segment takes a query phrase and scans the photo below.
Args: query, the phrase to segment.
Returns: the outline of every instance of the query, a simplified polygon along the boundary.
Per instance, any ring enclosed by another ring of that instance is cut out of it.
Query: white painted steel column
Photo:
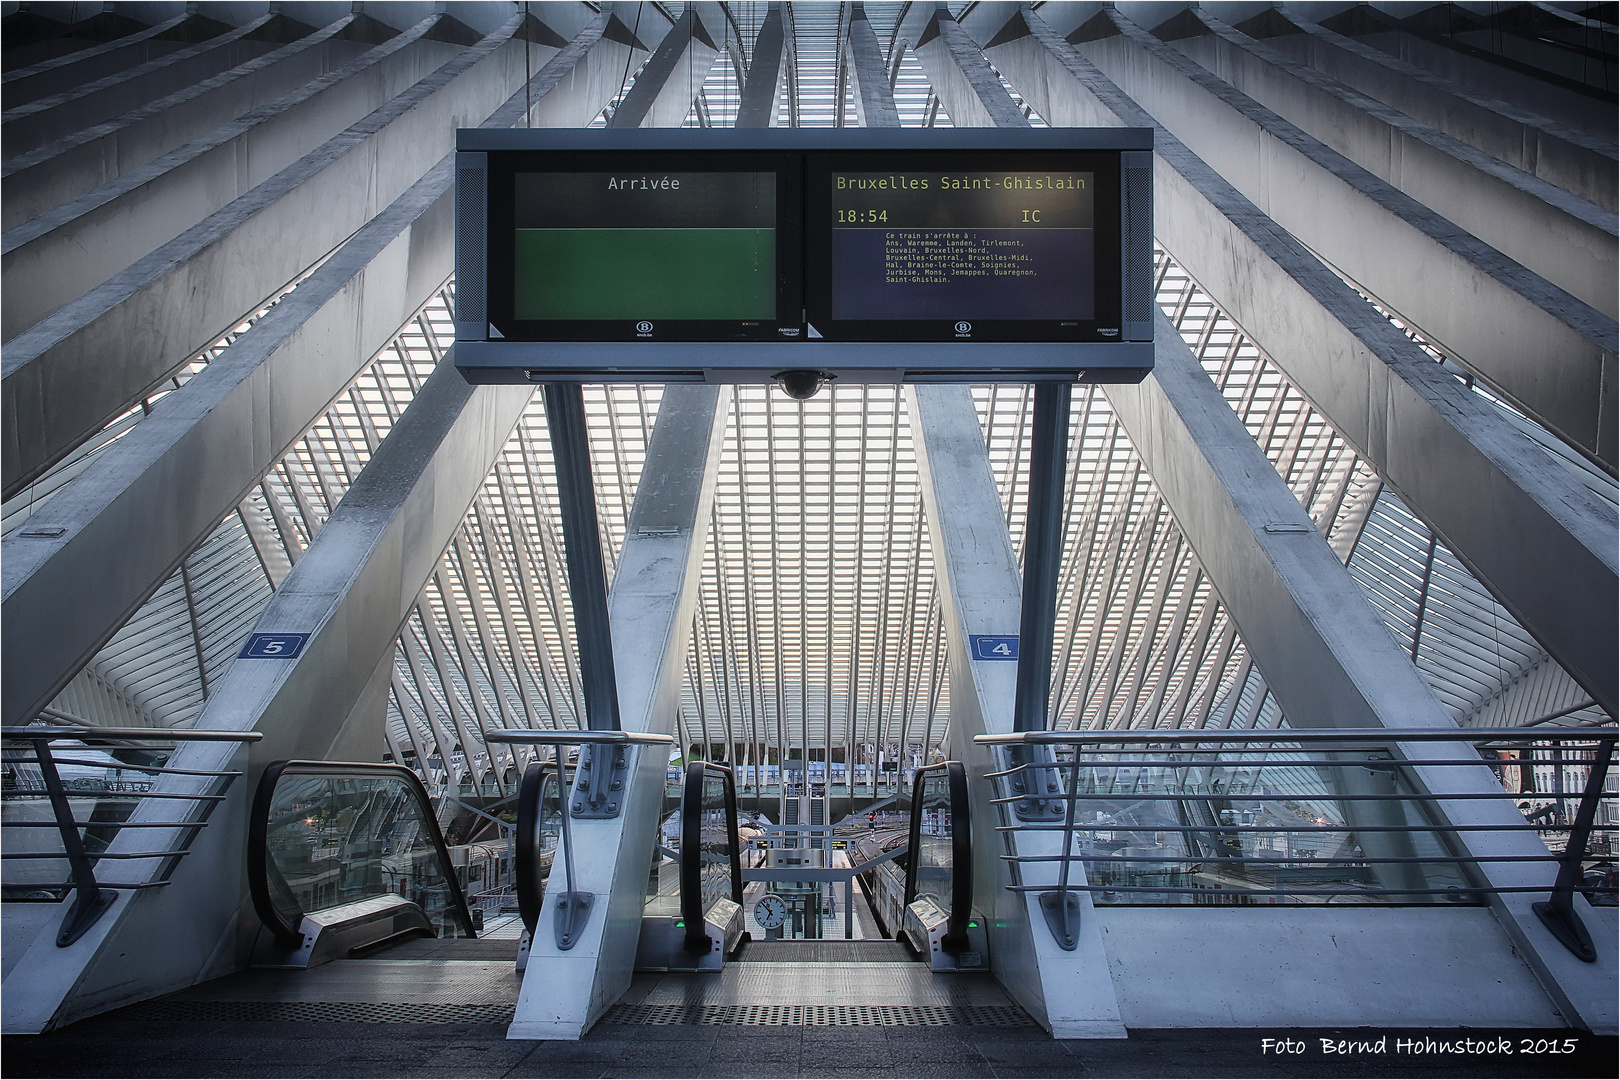
[[[675,735],[689,638],[701,582],[701,571],[731,393],[728,387],[672,384],[665,387],[628,524],[609,603],[621,720],[625,730]],[[623,810],[614,818],[572,820],[573,865],[579,879],[568,888],[596,894],[586,924],[571,949],[559,949],[553,932],[560,884],[548,890],[534,938],[509,1039],[578,1039],[629,988],[645,902],[645,888],[662,808],[668,758],[659,748],[634,747]]]
[[[609,127],[679,127],[685,119],[724,43],[726,32],[726,18],[718,3],[687,3],[684,12],[667,33],[638,76],[635,83],[609,122]]]
[[[1057,833],[1023,833],[1004,844],[996,829],[1002,822],[991,800],[1000,794],[985,774],[1005,768],[1004,757],[971,742],[975,735],[1011,733],[1017,664],[971,658],[970,635],[1016,635],[1020,624],[1021,579],[975,406],[967,386],[921,385],[908,388],[907,398],[936,573],[940,576],[951,685],[950,747],[952,755],[966,764],[971,781],[975,891],[988,922],[991,970],[1013,998],[1058,1038],[1123,1038],[1125,1034],[1090,893],[1080,893],[1080,942],[1072,953],[1060,949],[1047,927],[1034,893],[1012,893],[1009,864],[999,857],[1011,844],[1020,855],[1055,853],[1062,845]]]
[[[401,628],[525,406],[529,386],[468,386],[448,355],[429,378],[260,616],[256,631],[310,634],[302,655],[292,660],[238,660],[218,682],[197,722],[199,727],[265,733],[253,756],[254,770],[237,781],[165,888],[125,895],[69,953],[55,948],[53,932],[39,935],[6,976],[6,987],[30,988],[3,994],[5,1032],[38,1031],[245,967],[258,925],[243,876],[246,809],[263,765],[277,759],[375,758],[382,748],[382,731],[368,729],[381,715],[357,708],[384,662],[391,662]],[[186,743],[169,764],[177,769],[228,769],[237,749],[231,744]],[[121,833],[110,850],[167,850],[179,837],[172,830],[142,829]],[[142,802],[132,820],[170,821],[185,802],[165,799]],[[154,790],[197,793],[205,784],[193,777],[167,776]],[[158,860],[121,863],[131,881],[156,872]]]
[[[1157,238],[1330,421],[1532,634],[1608,710],[1616,709],[1614,595],[1617,570],[1616,513],[1509,424],[1494,407],[1459,384],[1322,263],[1168,132],[1156,129],[1155,226]],[[1054,124],[1159,126],[1033,13],[1021,13],[1031,33],[1014,35],[991,51],[999,68]]]
[[[1456,728],[1439,700],[1366,602],[1359,587],[1163,313],[1157,318],[1155,372],[1140,384],[1109,386],[1109,399],[1291,724],[1301,728]],[[1535,894],[1503,894],[1490,902],[1498,923],[1541,980],[1556,1006],[1573,1023],[1595,1031],[1614,1031],[1616,955],[1614,933],[1577,903],[1601,956],[1598,964],[1583,964],[1556,941],[1529,909]],[[1500,783],[1483,763],[1478,768],[1436,767],[1415,770],[1419,783],[1443,799],[1436,806],[1450,824],[1523,825],[1523,818],[1505,791],[1500,800],[1444,800],[1443,795],[1501,791]],[[1545,855],[1545,847],[1533,834],[1458,833],[1460,846],[1473,855]],[[1482,863],[1479,872],[1493,885],[1552,885],[1557,869],[1550,863]],[[1470,746],[1460,743],[1400,744],[1402,756],[1415,761],[1471,757]]]
[[[396,200],[374,216],[307,280],[207,367],[41,507],[36,524],[6,537],[1,549],[7,675],[0,698],[4,716],[26,724],[162,582],[182,556],[212,530],[398,329],[440,287],[453,268],[453,170],[446,157]],[[595,55],[609,16],[602,16],[534,77],[532,96],[536,111],[563,122],[586,124],[616,87]],[[490,117],[492,123],[509,125],[520,119],[527,100],[521,89]],[[605,50],[612,60],[623,60],[623,45]],[[187,492],[184,501],[171,498],[175,489]]]

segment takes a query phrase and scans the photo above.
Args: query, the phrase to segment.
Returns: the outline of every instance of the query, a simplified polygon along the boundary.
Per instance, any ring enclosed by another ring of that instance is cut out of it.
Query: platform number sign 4
[[[1018,647],[1019,639],[1017,635],[970,635],[970,644],[973,660],[997,660],[1016,661],[1018,657]]]
[[[250,635],[239,654],[240,659],[295,659],[301,654],[311,635],[307,633],[255,633]]]

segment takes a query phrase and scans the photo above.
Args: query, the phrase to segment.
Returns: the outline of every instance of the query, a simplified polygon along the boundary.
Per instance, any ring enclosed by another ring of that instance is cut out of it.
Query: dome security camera
[[[773,376],[787,395],[791,398],[802,401],[812,399],[824,384],[834,379],[835,375],[822,371],[807,369],[797,369],[779,372]]]

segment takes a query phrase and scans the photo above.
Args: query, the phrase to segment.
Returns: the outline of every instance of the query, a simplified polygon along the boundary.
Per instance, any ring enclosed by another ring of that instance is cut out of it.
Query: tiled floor
[[[504,1037],[518,982],[500,943],[422,941],[390,950],[384,959],[339,961],[309,972],[248,972],[79,1023],[46,1035],[5,1039],[2,1064],[6,1077],[1012,1077],[1513,1077],[1616,1076],[1616,1040],[1566,1032],[1539,1033],[1551,1039],[1575,1039],[1573,1052],[1556,1054],[1399,1054],[1391,1044],[1416,1032],[1344,1032],[1339,1036],[1370,1040],[1389,1035],[1385,1052],[1326,1055],[1319,1040],[1332,1032],[1220,1031],[1132,1031],[1126,1040],[1056,1041],[1021,1015],[992,980],[977,976],[932,977],[919,964],[896,962],[893,943],[867,943],[873,962],[853,963],[843,942],[825,960],[793,961],[782,944],[761,950],[759,962],[734,963],[721,976],[639,975],[624,1000],[643,1015],[729,1017],[731,1022],[615,1023],[613,1012],[578,1042],[513,1042]],[[747,1023],[777,1006],[799,1006],[804,1023]],[[831,1002],[876,1023],[826,1023]],[[1295,1039],[1300,1053],[1265,1052],[1262,1039]],[[940,1025],[918,1022],[952,1012],[973,1022]],[[1438,1040],[1495,1033],[1432,1032]]]

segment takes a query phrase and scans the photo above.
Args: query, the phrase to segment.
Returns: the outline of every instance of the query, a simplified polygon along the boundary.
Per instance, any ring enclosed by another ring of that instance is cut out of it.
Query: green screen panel
[[[773,228],[590,228],[586,229],[516,229],[514,317],[520,320],[773,320],[776,316],[776,254]]]

